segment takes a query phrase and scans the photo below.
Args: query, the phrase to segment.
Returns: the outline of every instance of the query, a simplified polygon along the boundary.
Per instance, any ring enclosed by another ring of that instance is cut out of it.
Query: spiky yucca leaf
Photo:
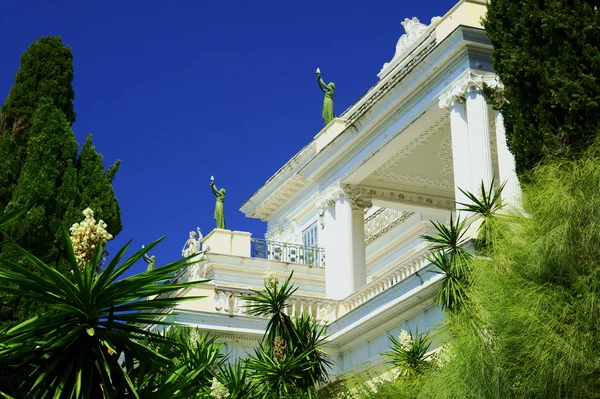
[[[283,312],[288,306],[287,302],[291,295],[297,291],[299,287],[294,287],[292,281],[293,271],[283,284],[266,285],[264,291],[253,291],[256,296],[244,296],[240,299],[248,301],[247,310],[247,315],[271,317],[266,328],[267,333],[262,341],[270,347],[274,341],[275,337],[281,337],[288,345],[293,344],[293,338],[292,334],[293,328],[291,318]]]
[[[478,235],[475,243],[477,251],[486,254],[493,250],[493,244],[500,236],[499,225],[497,222],[498,213],[503,207],[501,196],[506,183],[502,183],[496,191],[494,188],[494,182],[493,178],[487,191],[482,180],[480,187],[480,196],[460,190],[472,203],[457,203],[463,206],[462,210],[468,211],[476,214],[482,216],[482,222],[478,229]]]
[[[467,227],[466,220],[461,221],[460,216],[454,220],[452,213],[448,224],[442,223],[443,222],[431,221],[431,222],[437,231],[437,236],[421,235],[421,238],[428,242],[432,243],[432,250],[451,254],[459,261],[466,262],[472,258],[472,256],[465,248],[467,241],[466,237]]]
[[[409,348],[405,348],[403,344],[392,335],[389,336],[392,346],[389,351],[383,353],[388,359],[388,363],[398,368],[402,375],[412,375],[421,373],[430,367],[428,360],[430,356],[427,353],[431,344],[431,340],[428,333],[419,335],[417,326],[414,336],[411,330],[409,330],[411,341]]]
[[[432,265],[439,269],[432,272],[444,275],[436,296],[436,304],[444,309],[454,311],[462,309],[466,303],[470,263],[457,258],[450,254],[445,254],[440,251],[438,251],[428,258]]]
[[[135,359],[139,364],[150,362],[165,364],[169,361],[151,346],[164,342],[166,338],[146,328],[150,324],[171,324],[166,319],[174,313],[165,314],[164,309],[174,308],[178,303],[199,298],[195,297],[179,298],[160,295],[203,282],[169,283],[172,275],[187,265],[185,258],[148,272],[116,280],[162,240],[156,241],[121,262],[129,243],[124,246],[102,271],[97,272],[96,265],[102,255],[102,245],[98,246],[92,261],[80,270],[77,264],[67,228],[63,226],[62,231],[72,275],[72,281],[13,242],[10,243],[19,254],[19,259],[0,258],[0,277],[9,285],[0,287],[2,291],[43,301],[50,306],[52,313],[33,318],[0,333],[0,369],[27,368],[29,376],[21,385],[21,397],[32,398],[68,397],[75,398],[118,397],[127,394],[139,398],[131,380],[120,364],[119,357]],[[26,262],[34,272],[23,266]]]
[[[258,387],[254,380],[250,378],[246,368],[242,366],[241,361],[237,361],[233,364],[230,363],[222,365],[217,372],[217,378],[228,390],[230,395],[229,399],[242,399],[253,398],[257,396],[257,389]]]

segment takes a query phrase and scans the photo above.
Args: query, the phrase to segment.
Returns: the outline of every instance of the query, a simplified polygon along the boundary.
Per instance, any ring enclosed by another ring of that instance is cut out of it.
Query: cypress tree
[[[114,237],[121,231],[120,209],[111,184],[118,167],[118,162],[105,173],[100,153],[96,152],[89,135],[78,159],[76,141],[71,126],[75,119],[72,101],[74,97],[72,86],[73,73],[71,52],[58,37],[44,37],[30,45],[21,58],[21,66],[15,77],[15,82],[0,112],[0,212],[7,213],[28,204],[33,206],[23,217],[8,228],[7,235],[41,259],[61,271],[65,271],[64,249],[59,230],[62,223],[68,226],[82,219],[81,212],[88,207],[92,208],[98,218],[102,218],[108,224],[107,228]],[[0,324],[13,324],[45,311],[41,304],[16,296],[0,296]],[[5,248],[0,251],[0,256],[19,257]]]
[[[600,127],[600,14],[597,9],[598,2],[590,0],[534,0],[530,1],[490,0],[483,25],[494,46],[493,61],[495,70],[505,85],[504,97],[494,99],[494,105],[501,110],[505,120],[507,141],[510,150],[515,156],[517,174],[527,172],[547,156],[561,156],[576,157],[590,145]]]
[[[102,157],[95,149],[92,143],[92,135],[89,134],[83,146],[77,162],[78,176],[78,185],[81,196],[81,202],[94,211],[94,217],[98,220],[103,220],[107,225],[107,231],[114,236],[122,229],[120,217],[120,209],[112,187],[111,181],[118,167],[118,163],[111,167],[108,172],[105,172]]]

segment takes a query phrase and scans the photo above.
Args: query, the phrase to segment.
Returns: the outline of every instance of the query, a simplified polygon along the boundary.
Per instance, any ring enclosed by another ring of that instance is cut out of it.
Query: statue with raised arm
[[[200,252],[200,246],[203,236],[199,227],[197,227],[197,233],[193,231],[189,232],[189,238],[186,242],[182,250],[182,256],[187,257]]]
[[[320,68],[317,68],[317,78],[316,78],[320,88],[324,93],[324,97],[322,115],[323,120],[326,125],[330,123],[335,117],[334,113],[333,102],[334,92],[336,88],[335,84],[331,81],[327,86],[321,76]]]
[[[145,255],[144,253],[143,258],[145,260],[147,264],[148,262],[147,271],[151,271],[155,270],[156,264],[156,259],[154,255],[149,257],[146,253]],[[142,248],[144,248],[144,245],[142,245]]]
[[[216,222],[216,228],[225,229],[224,205],[224,198],[225,200],[226,191],[224,188],[220,189],[220,190],[216,188],[214,181],[214,176],[211,176],[211,183],[210,183],[213,193],[216,197],[216,202],[214,214],[214,218]]]

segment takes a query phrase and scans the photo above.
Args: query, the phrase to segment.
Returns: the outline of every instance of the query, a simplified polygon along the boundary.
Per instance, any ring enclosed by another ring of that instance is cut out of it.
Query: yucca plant
[[[157,240],[121,262],[129,243],[125,245],[101,271],[96,270],[103,252],[102,244],[97,246],[92,260],[80,269],[75,258],[68,230],[63,225],[62,234],[72,275],[68,278],[7,238],[3,245],[12,245],[18,254],[17,260],[0,257],[0,276],[7,285],[0,286],[2,291],[46,302],[53,312],[37,316],[9,329],[0,332],[0,369],[25,370],[27,375],[15,395],[21,398],[93,398],[140,397],[133,383],[121,365],[123,359],[140,365],[150,363],[169,365],[169,360],[154,349],[165,341],[165,337],[151,330],[150,325],[169,325],[168,317],[174,314],[164,310],[173,308],[180,302],[198,299],[199,297],[182,298],[161,296],[170,292],[198,284],[203,282],[171,283],[172,275],[187,265],[187,257],[158,268],[119,280],[131,267],[162,240]],[[32,272],[23,265],[30,265]]]
[[[172,326],[161,334],[164,338],[164,342],[157,343],[155,349],[159,354],[171,360],[167,365],[154,362],[138,363],[128,359],[126,366],[130,378],[133,382],[140,397],[149,399],[176,398],[180,399],[189,398],[196,398],[199,394],[208,392],[211,380],[224,361],[224,357],[221,353],[222,345],[217,343],[215,337],[210,338],[205,334],[201,334],[195,329],[177,326]]]
[[[265,398],[275,397],[279,398],[287,396],[296,391],[299,387],[304,385],[304,380],[314,365],[311,356],[315,348],[308,349],[298,353],[292,351],[288,351],[280,357],[269,348],[262,345],[255,350],[254,356],[249,356],[246,360],[246,368],[250,370],[253,378],[260,386],[259,396]]]
[[[269,321],[266,328],[266,333],[262,342],[271,348],[276,337],[280,337],[288,344],[292,343],[293,337],[293,331],[292,320],[284,311],[288,306],[287,301],[298,289],[298,287],[294,287],[292,281],[293,271],[283,284],[265,284],[264,291],[253,291],[254,296],[244,296],[240,298],[248,302],[246,314],[253,316],[270,317]]]
[[[246,369],[239,360],[232,364],[230,363],[223,364],[216,372],[217,379],[226,387],[229,393],[229,399],[250,399],[255,397],[258,395],[257,390],[258,387],[254,381],[250,377]]]
[[[448,254],[451,254],[457,262],[467,262],[473,257],[466,248],[467,241],[466,234],[468,226],[465,219],[461,221],[459,215],[455,220],[451,213],[450,219],[448,224],[435,221],[431,221],[437,232],[437,236],[421,235],[421,238],[428,242],[432,243],[431,249],[434,251],[441,251]]]
[[[294,340],[292,344],[293,353],[300,354],[306,351],[310,350],[308,358],[312,364],[306,373],[306,378],[302,380],[301,387],[307,389],[311,388],[328,380],[328,373],[327,368],[332,365],[331,357],[321,349],[327,337],[325,336],[326,326],[319,323],[308,315],[303,314],[293,319]]]
[[[497,219],[498,213],[503,207],[501,196],[506,183],[502,183],[498,189],[494,189],[494,182],[493,178],[487,191],[482,180],[480,190],[480,197],[472,193],[460,190],[472,203],[459,203],[457,204],[463,206],[462,210],[468,211],[481,216],[482,222],[478,229],[478,234],[475,243],[476,251],[486,254],[493,250],[493,244],[499,237],[499,225]]]
[[[428,360],[431,355],[427,353],[431,344],[431,340],[427,333],[419,335],[417,327],[414,336],[410,329],[407,334],[403,329],[399,340],[390,334],[389,338],[392,342],[392,346],[389,351],[383,353],[388,359],[388,363],[398,368],[401,375],[410,375],[419,374],[432,366]]]
[[[436,269],[431,272],[444,275],[436,296],[436,305],[440,306],[444,309],[454,311],[462,309],[466,303],[470,264],[467,262],[459,261],[450,254],[445,254],[441,251],[437,251],[431,256],[427,258]]]

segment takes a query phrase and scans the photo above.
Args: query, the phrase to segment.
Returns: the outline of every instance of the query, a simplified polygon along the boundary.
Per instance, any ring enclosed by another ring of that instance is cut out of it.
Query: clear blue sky
[[[246,218],[238,209],[273,173],[310,141],[323,126],[321,111],[323,96],[315,81],[315,69],[320,66],[325,80],[336,82],[335,112],[339,115],[375,83],[381,66],[392,58],[397,40],[403,32],[400,21],[416,16],[428,24],[432,16],[445,14],[458,0],[410,1],[232,1],[105,1],[101,2],[65,1],[6,1],[0,15],[0,35],[3,39],[0,69],[0,97],[5,98],[18,68],[20,55],[32,41],[47,35],[59,35],[74,53],[76,122],[73,127],[78,143],[83,144],[86,134],[93,133],[95,147],[103,154],[106,168],[117,159],[123,160],[113,185],[122,210],[123,230],[108,248],[113,253],[131,237],[135,249],[163,235],[167,237],[154,253],[159,266],[178,257],[190,231],[199,226],[205,235],[214,227],[213,212],[215,200],[209,188],[210,176],[214,174],[218,188],[227,188],[225,207],[227,227],[234,230],[251,231],[254,237],[264,237],[266,223]],[[141,271],[145,264],[137,264],[135,271]]]

